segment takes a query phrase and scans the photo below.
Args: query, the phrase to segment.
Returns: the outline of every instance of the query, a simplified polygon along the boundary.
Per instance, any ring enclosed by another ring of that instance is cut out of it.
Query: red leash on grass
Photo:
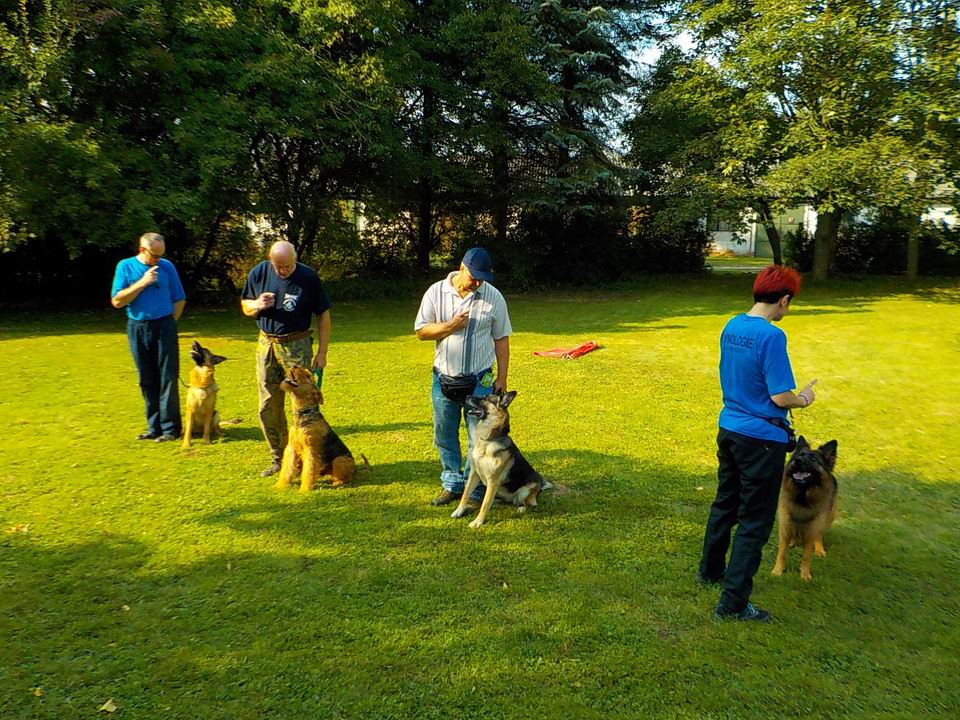
[[[576,346],[565,348],[556,348],[548,350],[534,352],[534,356],[559,358],[566,359],[575,359],[596,349],[600,346],[594,341],[589,341]]]

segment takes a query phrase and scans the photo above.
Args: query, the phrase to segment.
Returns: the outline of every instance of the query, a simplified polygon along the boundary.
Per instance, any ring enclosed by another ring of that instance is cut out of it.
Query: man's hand
[[[454,315],[446,324],[450,334],[454,333],[462,328],[466,327],[469,321],[470,314],[469,311]]]
[[[151,266],[146,272],[139,281],[142,287],[147,287],[157,282],[159,270],[158,266]]]
[[[265,310],[274,306],[275,299],[275,294],[270,292],[264,292],[256,299],[256,308],[258,312]]]
[[[314,357],[312,367],[319,369],[323,369],[327,365],[327,361],[326,354],[318,351]]]
[[[499,378],[494,381],[492,388],[494,394],[503,394],[506,390],[506,379],[501,380]]]

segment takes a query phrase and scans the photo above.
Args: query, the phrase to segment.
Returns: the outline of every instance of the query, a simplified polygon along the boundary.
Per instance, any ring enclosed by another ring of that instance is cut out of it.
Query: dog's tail
[[[362,466],[358,462],[356,465],[356,470],[363,470],[366,472],[372,471],[372,467],[365,455],[361,453],[360,457],[362,461]]]

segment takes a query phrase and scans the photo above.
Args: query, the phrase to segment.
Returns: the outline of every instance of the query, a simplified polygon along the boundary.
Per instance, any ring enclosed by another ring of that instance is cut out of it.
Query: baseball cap
[[[469,271],[472,277],[478,280],[491,281],[495,278],[491,271],[492,265],[492,259],[488,251],[481,247],[475,247],[468,250],[465,254],[462,261]]]

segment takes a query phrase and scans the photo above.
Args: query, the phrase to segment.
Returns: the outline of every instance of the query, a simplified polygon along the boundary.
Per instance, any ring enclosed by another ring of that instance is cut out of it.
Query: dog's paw
[[[806,570],[801,569],[800,576],[802,580],[808,582],[812,580],[812,576],[810,572]]]
[[[463,507],[458,507],[451,513],[450,517],[456,519],[462,518],[468,514],[469,508],[465,506]]]
[[[521,505],[516,509],[517,514],[521,514],[525,512],[526,512],[527,508],[525,505]]]
[[[771,572],[772,575],[776,577],[780,577],[783,573],[785,569],[783,565],[776,565]]]
[[[469,527],[473,529],[477,529],[483,525],[483,521],[481,518],[477,518],[470,523],[469,522]]]

